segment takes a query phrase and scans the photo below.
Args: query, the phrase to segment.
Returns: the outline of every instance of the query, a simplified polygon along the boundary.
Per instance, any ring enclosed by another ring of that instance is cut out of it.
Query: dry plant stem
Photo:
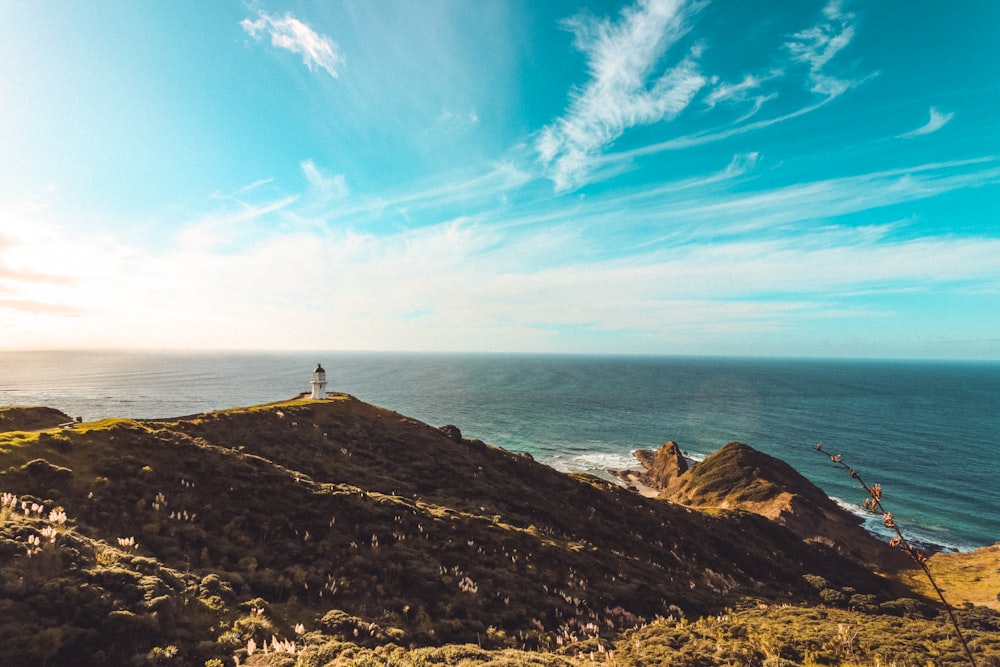
[[[927,556],[908,542],[896,523],[892,513],[886,510],[881,502],[882,494],[881,485],[876,483],[870,486],[865,483],[858,472],[843,462],[841,454],[831,455],[824,451],[822,443],[817,443],[816,450],[821,454],[829,458],[834,465],[847,470],[852,478],[856,480],[869,495],[863,504],[865,509],[883,518],[883,524],[895,532],[896,537],[890,539],[889,543],[890,547],[902,549],[922,570],[938,596],[950,619],[956,634],[964,649],[967,657],[972,667],[978,667],[969,646],[961,630],[953,609],[944,596],[942,591],[934,579],[927,565]]]

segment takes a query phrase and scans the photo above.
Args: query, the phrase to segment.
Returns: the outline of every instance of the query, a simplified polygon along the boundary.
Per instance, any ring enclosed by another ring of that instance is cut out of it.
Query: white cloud
[[[954,118],[954,113],[943,113],[939,111],[934,107],[931,107],[929,112],[930,118],[926,124],[912,131],[900,135],[896,138],[908,139],[933,133],[939,130],[950,121]]]
[[[856,31],[853,25],[854,15],[843,11],[839,0],[832,0],[825,7],[823,13],[827,21],[793,35],[792,39],[785,44],[794,59],[807,65],[809,69],[809,78],[812,91],[832,98],[840,95],[855,86],[857,82],[836,77],[826,72],[825,68],[834,57],[850,43]]]
[[[768,89],[768,83],[794,75],[800,68],[789,66],[744,75],[736,84],[703,75],[695,61],[701,47],[696,48],[672,70],[677,86],[670,90],[675,104],[661,115],[645,119],[640,115],[626,116],[627,104],[590,104],[590,92],[599,99],[615,99],[613,86],[601,85],[598,76],[575,98],[566,115],[543,130],[536,142],[536,149],[558,189],[569,189],[601,176],[615,175],[629,168],[635,158],[665,151],[688,149],[773,126],[816,111],[874,74],[856,80],[843,78],[829,73],[831,61],[850,44],[855,34],[854,14],[843,11],[840,1],[832,0],[823,8],[823,20],[814,26],[796,33],[782,46],[794,63],[806,64],[806,88],[822,97],[807,104],[772,117],[756,118],[766,103],[777,98],[779,93]],[[706,88],[703,103],[708,110],[738,104],[749,104],[750,108],[740,116],[719,126],[625,150],[610,152],[606,149],[632,125],[667,119],[686,108],[697,93]],[[691,10],[678,9],[669,34],[674,41],[687,31]],[[578,41],[592,60],[599,50],[584,38],[591,34],[584,31]],[[609,67],[614,75],[623,68]],[[654,61],[662,54],[657,52]]]
[[[433,200],[470,202],[466,217],[441,217],[413,230],[380,225],[380,233],[311,223],[338,216],[339,201],[320,211],[309,191],[334,187],[337,181],[308,160],[301,164],[305,191],[234,209],[234,198],[214,198],[195,226],[177,234],[188,241],[141,250],[120,239],[69,232],[45,221],[44,212],[30,211],[1,219],[0,282],[0,347],[131,346],[221,348],[567,350],[559,330],[583,331],[590,350],[634,352],[637,340],[661,352],[679,340],[701,348],[753,331],[768,335],[827,318],[886,314],[874,304],[886,295],[909,291],[944,294],[960,285],[1000,291],[1000,240],[987,237],[905,237],[906,223],[849,228],[830,222],[836,216],[965,187],[1000,182],[997,158],[937,164],[811,183],[723,198],[717,189],[755,167],[757,154],[740,154],[718,172],[639,193],[594,195],[580,209],[550,208],[553,197],[527,208],[523,219],[492,199],[500,185],[517,176],[499,168],[478,179],[398,198],[416,207],[436,207]],[[656,233],[666,218],[682,234],[663,243],[638,244],[604,253],[623,209],[629,211],[629,240]],[[281,232],[253,235],[239,249],[211,239],[238,233],[246,223]],[[10,270],[57,268],[61,281],[12,281]],[[467,200],[468,189],[493,189],[490,197]],[[208,241],[191,230],[207,230]]]
[[[724,194],[705,187],[694,189],[686,198],[675,189],[655,189],[620,197],[610,197],[601,202],[591,201],[588,207],[592,220],[581,220],[596,228],[605,227],[619,215],[621,210],[628,210],[632,223],[670,219],[671,225],[662,240],[670,240],[680,233],[694,236],[704,242],[737,234],[793,234],[793,230],[812,226],[818,221],[830,220],[864,211],[872,211],[904,202],[912,202],[959,190],[1000,183],[1000,159],[991,157],[971,160],[933,163],[906,168],[793,184],[768,190],[758,190],[740,194]],[[730,168],[734,177],[756,162],[756,156],[736,157]],[[646,245],[661,239],[649,238]],[[730,175],[723,172],[718,181]]]
[[[304,175],[310,187],[312,198],[311,204],[315,207],[323,207],[335,201],[341,201],[350,196],[345,174],[328,175],[311,160],[305,160],[300,165]]]
[[[388,211],[428,211],[439,210],[461,203],[464,208],[489,207],[504,199],[507,193],[523,186],[533,179],[531,174],[520,169],[512,162],[502,162],[493,166],[490,170],[467,179],[442,184],[417,185],[389,196],[372,200],[358,199],[353,205],[340,211],[340,220],[344,222],[365,222],[383,215]]]
[[[240,23],[245,32],[255,39],[259,39],[264,32],[270,35],[272,45],[302,55],[304,64],[312,70],[314,66],[322,68],[335,78],[339,78],[339,69],[345,65],[345,58],[338,44],[328,37],[319,34],[306,24],[289,14],[279,18],[260,11],[257,20],[245,19]]]
[[[71,226],[58,225],[51,220],[47,208],[0,208],[0,227],[5,233],[0,245],[0,348],[25,348],[44,347],[49,339],[56,340],[55,346],[68,347],[75,345],[76,327],[97,311],[115,307],[119,294],[117,286],[127,289],[134,274],[117,275],[116,271],[123,263],[135,258],[135,254],[117,239],[90,229],[75,234]]]
[[[234,249],[245,247],[260,233],[259,224],[272,214],[286,209],[300,199],[299,195],[290,195],[259,204],[249,203],[234,197],[230,198],[235,203],[234,207],[227,206],[226,210],[216,210],[182,226],[177,240],[184,246],[191,248],[218,249]]]
[[[589,172],[600,153],[631,127],[651,124],[675,116],[688,106],[694,96],[706,82],[695,61],[697,50],[657,76],[656,69],[663,56],[689,30],[688,19],[692,10],[681,0],[644,0],[624,10],[616,23],[580,16],[565,22],[575,35],[577,48],[586,55],[591,76],[590,81],[573,96],[566,114],[541,132],[535,147],[557,189],[562,190],[578,187],[587,181]]]
[[[670,150],[679,150],[704,145],[775,125],[810,113],[822,107],[834,98],[828,97],[816,103],[800,108],[780,116],[758,120],[751,123],[730,125],[725,127],[673,138],[660,142],[625,151],[609,154],[600,159],[600,163],[626,163],[637,157],[648,155]],[[736,122],[739,123],[753,115],[751,112]],[[766,102],[768,98],[760,98],[760,104]]]
[[[475,109],[465,113],[459,112],[454,112],[448,109],[443,109],[435,121],[436,125],[452,130],[466,129],[479,123],[479,117]]]
[[[607,333],[637,331],[666,341],[679,336],[710,336],[733,330],[772,331],[786,329],[799,319],[832,317],[863,306],[850,302],[844,293],[864,288],[893,289],[908,285],[926,289],[937,280],[998,281],[994,259],[1000,247],[993,239],[923,239],[894,243],[845,230],[822,230],[807,238],[702,245],[606,261],[530,269],[523,264],[523,252],[564,248],[571,240],[543,228],[520,236],[503,235],[467,219],[384,237],[353,233],[333,235],[300,234],[273,238],[240,255],[229,255],[189,248],[138,259],[111,258],[122,281],[107,293],[115,297],[72,321],[77,344],[122,344],[130,340],[158,346],[526,350],[545,348],[555,329],[574,326]],[[59,318],[56,312],[37,315]]]
[[[750,108],[742,115],[731,123],[735,126],[740,126],[758,113],[766,103],[779,97],[776,92],[762,92],[763,85],[782,76],[783,72],[775,69],[762,76],[751,74],[746,74],[741,82],[733,84],[719,81],[714,76],[711,83],[712,88],[705,96],[703,102],[710,111],[718,106],[726,107],[749,104]]]
[[[704,98],[704,103],[710,108],[721,102],[745,101],[749,96],[749,92],[760,88],[762,81],[759,77],[749,74],[747,74],[741,82],[736,84],[730,84],[713,80],[712,83],[714,87]]]

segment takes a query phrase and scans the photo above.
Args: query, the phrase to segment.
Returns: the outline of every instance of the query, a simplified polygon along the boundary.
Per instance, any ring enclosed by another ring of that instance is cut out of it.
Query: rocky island
[[[0,648],[3,665],[579,665],[597,662],[626,665],[958,663],[964,660],[932,600],[915,587],[906,566],[790,466],[733,442],[690,470],[669,446],[646,459],[650,465],[635,481],[656,492],[652,498],[594,476],[560,473],[525,456],[465,438],[457,426],[436,427],[340,393],[321,400],[299,399],[171,419],[76,422],[47,408],[0,408]],[[1000,661],[1000,614],[981,603],[959,609],[976,651],[993,665]]]

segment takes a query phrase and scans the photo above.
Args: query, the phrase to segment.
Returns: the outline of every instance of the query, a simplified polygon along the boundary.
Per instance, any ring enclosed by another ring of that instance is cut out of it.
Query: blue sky
[[[1000,359],[1000,5],[993,2],[650,0],[638,3],[430,0],[165,3],[0,0],[0,167],[0,349],[127,347],[225,349],[359,349]]]

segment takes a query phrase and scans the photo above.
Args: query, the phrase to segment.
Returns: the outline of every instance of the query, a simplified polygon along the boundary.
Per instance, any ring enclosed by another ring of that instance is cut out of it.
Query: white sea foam
[[[628,453],[603,451],[574,452],[558,452],[540,458],[541,461],[563,472],[585,472],[605,476],[608,470],[640,469],[642,467],[633,454],[641,448],[631,449]],[[683,454],[689,465],[703,461],[706,455],[684,451]]]
[[[630,454],[607,452],[587,452],[583,453],[558,453],[545,457],[542,462],[562,472],[592,473],[601,476],[606,476],[609,469],[625,469],[638,467],[638,463]]]
[[[843,509],[864,518],[872,516],[872,513],[866,511],[860,504],[852,502],[836,497],[830,497],[834,502]]]

